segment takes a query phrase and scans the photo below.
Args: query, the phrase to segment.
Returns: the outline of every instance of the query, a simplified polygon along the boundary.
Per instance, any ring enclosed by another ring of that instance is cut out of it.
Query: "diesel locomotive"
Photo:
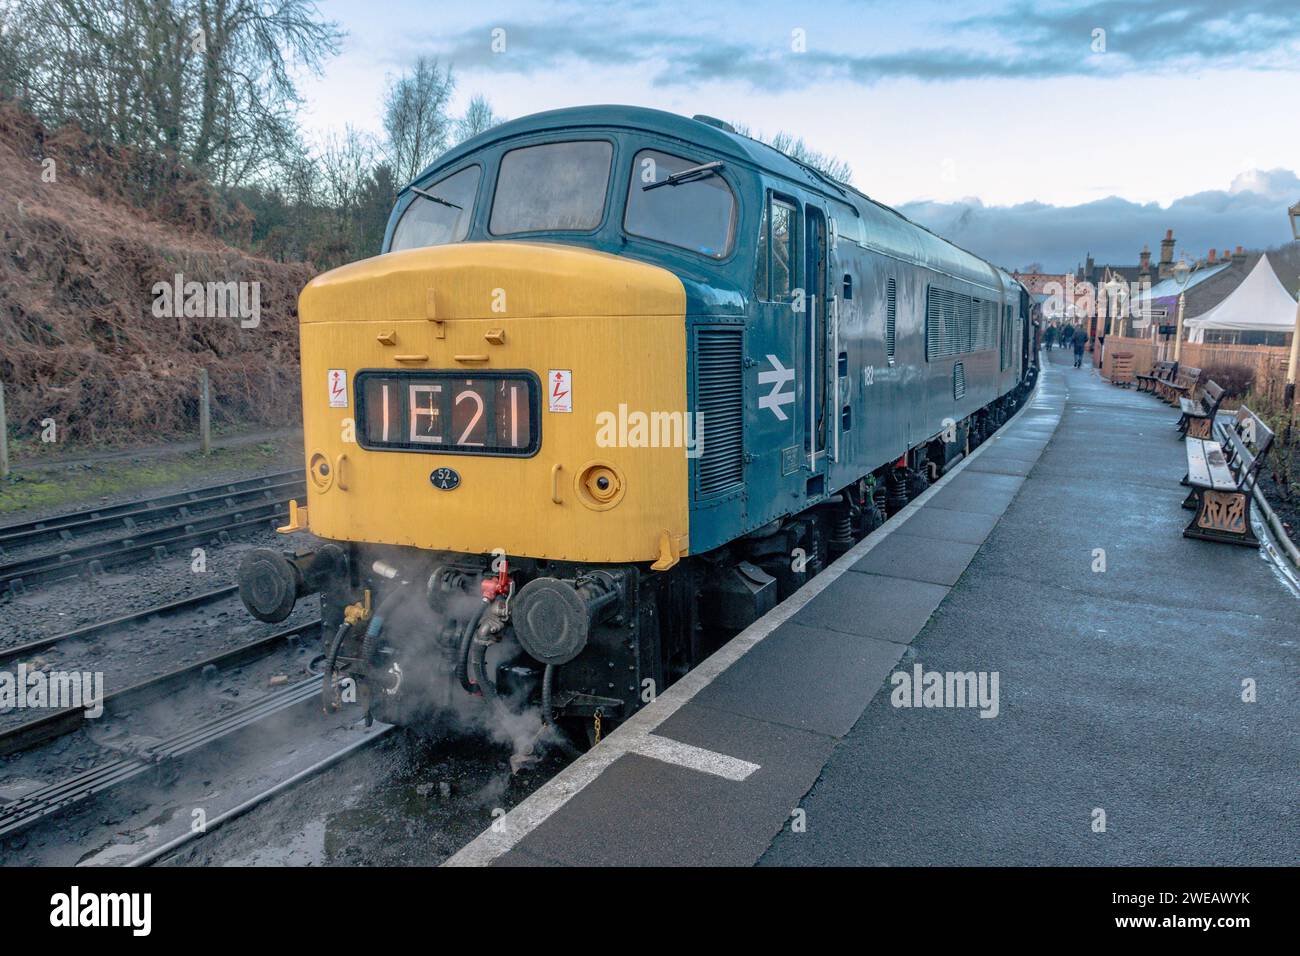
[[[853,189],[715,119],[604,105],[548,112],[504,123],[447,152],[399,194],[379,254],[315,277],[299,297],[307,493],[282,531],[308,530],[321,541],[308,551],[252,551],[239,570],[243,603],[261,620],[283,620],[303,595],[321,593],[325,706],[356,700],[368,716],[406,724],[496,701],[576,729],[623,720],[892,514],[999,425],[1025,396],[1035,374],[1027,291],[1008,274]]]

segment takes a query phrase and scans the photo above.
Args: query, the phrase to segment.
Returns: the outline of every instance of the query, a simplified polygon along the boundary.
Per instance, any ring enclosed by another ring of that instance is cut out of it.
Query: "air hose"
[[[487,634],[481,634],[476,630],[474,639],[471,644],[469,660],[469,678],[472,683],[477,685],[484,697],[496,697],[496,687],[487,677],[485,659],[486,653],[489,647],[493,642]]]
[[[361,652],[361,658],[363,665],[368,665],[378,648],[378,641],[383,629],[386,618],[404,594],[404,588],[397,588],[386,595],[369,622],[363,641]]]
[[[334,673],[337,660],[342,644],[352,626],[346,622],[341,624],[330,644],[326,658],[323,672],[322,695],[322,705],[326,713],[334,713],[337,709],[334,691]]]
[[[541,714],[543,724],[550,724],[552,720],[552,693],[554,669],[554,665],[547,663],[544,670],[541,689]]]
[[[458,644],[456,671],[457,680],[465,691],[469,693],[474,693],[474,687],[469,678],[469,656],[473,639],[483,615],[488,605],[482,602],[462,630]]]

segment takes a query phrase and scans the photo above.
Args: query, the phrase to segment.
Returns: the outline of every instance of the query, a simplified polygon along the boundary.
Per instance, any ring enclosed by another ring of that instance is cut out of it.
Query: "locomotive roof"
[[[418,183],[436,170],[452,165],[465,156],[492,143],[537,132],[566,129],[607,128],[649,131],[680,140],[713,155],[737,159],[854,207],[865,227],[860,245],[966,279],[1011,291],[1019,284],[1003,270],[943,238],[855,188],[836,181],[765,143],[706,121],[656,109],[616,105],[596,105],[549,110],[501,123],[445,152],[413,180]]]

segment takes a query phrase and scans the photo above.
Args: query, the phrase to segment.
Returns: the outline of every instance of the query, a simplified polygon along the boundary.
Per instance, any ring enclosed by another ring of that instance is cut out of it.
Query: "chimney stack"
[[[1150,272],[1150,263],[1151,253],[1148,245],[1144,244],[1140,257],[1140,275],[1145,276],[1149,276]]]
[[[1217,251],[1215,248],[1211,248],[1208,253],[1207,264],[1212,265],[1216,264],[1217,259],[1216,258]]]
[[[1159,279],[1170,278],[1173,273],[1173,257],[1175,242],[1172,229],[1167,229],[1165,238],[1161,242],[1161,253],[1158,270]]]
[[[1240,261],[1246,259],[1246,254],[1241,245],[1237,245],[1232,257],[1234,261]]]

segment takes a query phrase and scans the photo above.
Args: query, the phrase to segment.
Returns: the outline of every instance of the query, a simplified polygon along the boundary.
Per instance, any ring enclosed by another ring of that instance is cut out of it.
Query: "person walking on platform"
[[[1052,351],[1057,335],[1057,328],[1055,324],[1051,324],[1048,328],[1045,335],[1045,343],[1047,351]]]
[[[1073,334],[1073,327],[1069,324],[1063,324],[1060,331],[1061,348],[1064,349],[1068,348]]]
[[[1074,368],[1081,368],[1082,361],[1087,339],[1086,335],[1077,330],[1076,331],[1073,338],[1074,362]]]

